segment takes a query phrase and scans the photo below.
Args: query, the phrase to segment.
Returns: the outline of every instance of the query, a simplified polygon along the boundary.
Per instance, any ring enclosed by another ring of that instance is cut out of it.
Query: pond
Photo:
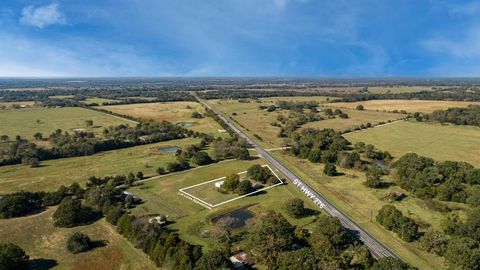
[[[190,127],[194,125],[194,123],[192,122],[180,122],[176,124],[176,126],[185,127]]]
[[[169,147],[167,148],[163,148],[159,150],[163,153],[173,153],[178,152],[176,151],[182,149],[178,147]]]
[[[244,226],[248,220],[254,217],[253,213],[249,211],[246,209],[242,208],[231,212],[217,218],[213,221],[216,223],[227,218],[231,220],[230,228],[240,228]]]

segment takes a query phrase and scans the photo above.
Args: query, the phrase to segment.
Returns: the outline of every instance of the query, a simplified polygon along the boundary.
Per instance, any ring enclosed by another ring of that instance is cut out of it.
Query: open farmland
[[[73,228],[64,228],[54,227],[52,216],[56,207],[52,207],[45,211],[35,215],[17,218],[8,219],[0,221],[0,240],[16,244],[23,248],[30,257],[30,261],[33,269],[64,269],[81,270],[85,269],[94,270],[112,269],[133,270],[142,269],[140,270],[156,269],[152,262],[141,250],[137,249],[127,240],[116,232],[113,226],[102,219],[92,224]],[[105,246],[97,247],[87,252],[78,254],[73,254],[67,251],[66,246],[67,238],[72,234],[79,231],[86,234],[94,241],[105,241]]]
[[[428,86],[395,86],[391,87],[368,87],[368,92],[376,94],[382,94],[389,93],[393,94],[402,93],[411,93],[427,91],[431,91],[435,90],[432,87]]]
[[[33,101],[21,101],[17,102],[0,102],[0,110],[5,109],[13,109],[15,105],[30,107],[35,105],[35,102]]]
[[[411,113],[418,112],[430,113],[436,110],[442,110],[453,107],[466,107],[471,104],[480,104],[480,103],[476,102],[458,101],[446,101],[424,100],[368,100],[370,101],[350,102],[344,102],[330,103],[329,106],[335,107],[355,109],[359,105],[364,105],[365,110],[384,111],[404,110]]]
[[[83,129],[87,131],[91,131],[97,134],[101,134],[103,128],[114,125],[125,124],[132,124],[130,121],[117,118],[107,114],[91,110],[74,107],[69,107],[65,108],[30,108],[15,110],[0,110],[0,134],[5,134],[13,138],[18,135],[31,140],[36,132],[40,132],[46,137],[58,129],[72,133],[72,129]],[[85,120],[93,120],[93,127],[87,127]]]
[[[448,160],[465,161],[470,163],[475,166],[480,166],[480,128],[469,126],[462,126],[444,125],[413,122],[400,122],[346,135],[347,139],[353,142],[360,141],[371,144],[380,149],[389,151],[395,157],[399,157],[405,153],[412,152],[439,160]]]
[[[195,102],[167,102],[163,103],[144,103],[123,105],[103,106],[99,107],[99,108],[119,114],[123,115],[127,115],[138,118],[159,121],[168,121],[174,123],[187,123],[186,128],[196,131],[216,135],[220,135],[225,132],[221,126],[211,117],[195,118],[191,117],[193,112],[205,113],[205,111],[201,105]]]
[[[373,125],[376,125],[382,122],[386,122],[401,119],[405,117],[405,115],[396,113],[391,113],[371,111],[361,111],[353,109],[342,109],[342,111],[348,114],[349,118],[345,119],[337,117],[333,119],[328,119],[320,121],[306,123],[303,127],[320,128],[318,129],[332,128],[337,131],[343,132],[349,130],[351,130],[363,124],[370,123]]]
[[[90,156],[67,158],[53,160],[43,161],[41,166],[37,168],[33,168],[23,165],[13,165],[0,167],[0,193],[7,193],[21,190],[36,191],[40,190],[49,191],[55,190],[62,185],[69,185],[74,182],[79,182],[82,186],[90,176],[101,176],[123,174],[127,174],[130,172],[142,171],[146,177],[156,175],[155,170],[160,166],[164,167],[167,162],[175,161],[175,153],[162,153],[159,149],[171,147],[178,147],[182,148],[192,144],[199,143],[197,139],[187,138],[186,139],[157,143],[110,151],[95,154]]]
[[[142,185],[129,188],[128,191],[143,199],[144,203],[136,207],[133,211],[135,215],[154,214],[160,214],[167,215],[177,221],[171,226],[178,230],[183,239],[190,241],[196,244],[202,244],[207,249],[213,248],[217,239],[201,237],[201,232],[212,227],[212,220],[216,217],[220,216],[237,209],[246,208],[254,214],[259,214],[268,210],[274,210],[282,213],[288,218],[290,222],[303,226],[311,223],[314,216],[305,217],[300,219],[292,219],[287,216],[283,208],[283,202],[290,198],[298,197],[302,198],[300,192],[292,185],[284,185],[272,188],[262,193],[246,197],[214,208],[210,210],[194,202],[189,199],[179,195],[178,190],[184,187],[204,182],[215,178],[219,178],[235,172],[243,171],[253,164],[265,164],[265,160],[259,159],[249,161],[229,160],[206,167],[202,167],[191,171],[177,173],[173,175],[168,175],[143,183]],[[318,209],[309,200],[305,200],[306,207],[313,209]]]

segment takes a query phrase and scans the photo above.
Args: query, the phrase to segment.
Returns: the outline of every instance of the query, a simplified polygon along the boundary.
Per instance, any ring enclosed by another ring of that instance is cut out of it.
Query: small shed
[[[253,260],[243,251],[240,251],[229,258],[229,259],[232,263],[235,269],[243,269],[246,267],[254,264]]]
[[[215,187],[217,188],[221,188],[223,186],[224,182],[224,180],[219,181],[215,182]]]

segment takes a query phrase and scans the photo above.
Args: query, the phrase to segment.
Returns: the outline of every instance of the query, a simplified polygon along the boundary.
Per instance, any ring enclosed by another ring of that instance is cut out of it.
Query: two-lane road
[[[259,155],[266,159],[272,166],[283,174],[291,182],[312,200],[328,214],[335,217],[338,217],[343,226],[354,232],[359,239],[369,248],[374,257],[379,258],[387,256],[395,257],[399,257],[387,247],[369,233],[362,228],[339,209],[332,204],[323,196],[310,186],[287,167],[277,160],[267,151],[260,146],[254,141],[229,121],[208,104],[195,95],[194,96],[200,104],[213,111],[222,121],[228,125],[230,129],[237,133],[241,137],[245,139],[250,144],[255,148]]]

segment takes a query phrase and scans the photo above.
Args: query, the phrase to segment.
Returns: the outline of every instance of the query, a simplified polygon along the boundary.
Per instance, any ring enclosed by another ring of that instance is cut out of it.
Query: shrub
[[[78,232],[76,232],[70,236],[67,241],[67,250],[72,253],[75,254],[87,251],[90,249],[92,244],[90,238],[86,235],[82,233]]]
[[[337,173],[336,166],[332,163],[329,163],[325,164],[323,171],[324,174],[328,176],[333,176],[337,175]]]
[[[288,215],[292,216],[290,217],[298,218],[304,215],[305,213],[305,209],[303,200],[297,198],[293,198],[288,200],[287,200],[284,205],[284,207]]]
[[[93,216],[92,210],[90,208],[82,206],[80,200],[71,198],[66,196],[62,201],[53,215],[54,225],[60,227],[73,227],[90,221]]]
[[[228,175],[225,180],[223,186],[224,189],[228,191],[235,191],[238,186],[240,182],[239,179],[239,175],[234,173]]]
[[[8,243],[0,243],[0,270],[18,270],[29,269],[27,264],[29,256],[25,254],[24,250],[18,246],[14,244]]]
[[[242,180],[244,181],[240,181],[236,189],[237,194],[240,195],[244,195],[249,193],[253,190],[252,183],[248,180]]]

